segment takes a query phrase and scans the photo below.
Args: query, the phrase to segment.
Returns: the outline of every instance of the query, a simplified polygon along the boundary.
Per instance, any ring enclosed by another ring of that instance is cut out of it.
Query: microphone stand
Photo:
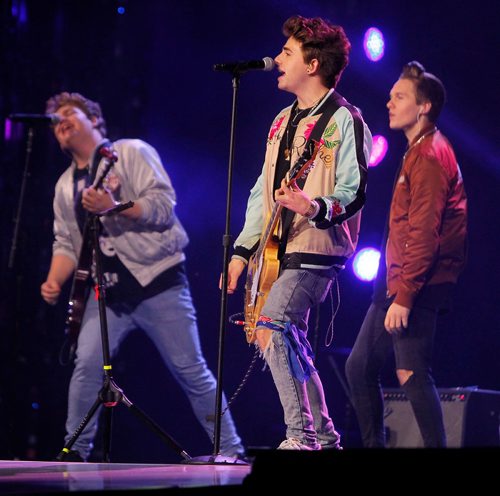
[[[14,224],[11,245],[9,251],[5,273],[3,273],[4,265],[3,258],[1,270],[3,274],[0,286],[0,317],[2,324],[0,342],[0,348],[11,351],[3,359],[0,368],[0,380],[2,384],[0,388],[0,416],[5,427],[5,435],[0,435],[1,453],[11,458],[20,446],[16,447],[15,420],[16,416],[15,409],[17,388],[19,382],[8,379],[12,370],[18,370],[19,365],[23,359],[20,349],[19,318],[21,314],[21,299],[23,279],[23,271],[16,273],[16,259],[22,215],[31,166],[31,160],[35,130],[34,126],[30,126],[27,131],[25,160],[18,202],[12,219]]]
[[[214,438],[213,454],[209,456],[194,457],[190,459],[185,463],[192,464],[235,464],[248,465],[248,463],[235,457],[226,457],[219,454],[220,448],[221,420],[222,415],[223,375],[223,362],[227,315],[227,291],[229,256],[229,252],[231,244],[230,225],[231,200],[232,196],[232,176],[234,157],[234,149],[236,120],[237,98],[241,73],[244,72],[236,68],[232,73],[232,84],[233,90],[229,153],[227,193],[226,212],[225,231],[222,239],[223,251],[223,262],[219,330],[219,337],[217,379]]]
[[[123,391],[113,379],[109,345],[108,328],[107,324],[104,279],[102,268],[101,253],[99,243],[99,217],[103,215],[109,216],[131,207],[135,204],[131,201],[124,204],[120,204],[100,214],[90,214],[87,220],[90,224],[91,240],[94,256],[97,281],[97,290],[103,360],[104,382],[95,401],[71,437],[56,457],[60,461],[64,461],[71,448],[86,426],[101,405],[105,406],[104,413],[103,462],[110,463],[112,415],[112,409],[122,402],[132,413],[142,421],[168,445],[187,461],[192,457],[166,432],[144,412],[128,399]]]
[[[19,230],[27,182],[29,175],[29,168],[33,143],[34,132],[34,128],[30,126],[28,130],[26,148],[26,154],[25,163],[21,187],[18,206],[17,207],[16,214],[14,220],[14,226],[13,237],[9,256],[8,265],[9,270],[13,270],[19,235]]]

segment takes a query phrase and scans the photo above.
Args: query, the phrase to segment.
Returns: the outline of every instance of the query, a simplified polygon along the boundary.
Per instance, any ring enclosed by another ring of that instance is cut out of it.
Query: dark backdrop
[[[442,79],[448,89],[448,103],[438,125],[454,144],[466,183],[470,209],[470,260],[458,287],[454,312],[442,318],[436,342],[434,372],[439,387],[477,386],[486,389],[500,389],[499,356],[500,347],[497,280],[499,275],[498,202],[500,170],[498,160],[498,20],[491,2],[479,2],[465,11],[454,2],[344,1],[178,1],[53,0],[4,0],[1,5],[0,114],[2,118],[13,112],[43,112],[46,99],[62,90],[77,91],[102,103],[111,139],[139,136],[157,148],[178,192],[178,213],[192,240],[187,250],[189,276],[197,310],[202,344],[211,369],[216,371],[220,312],[219,275],[222,269],[232,88],[230,75],[212,72],[213,63],[276,56],[284,42],[280,26],[289,15],[321,16],[343,25],[352,43],[351,62],[337,90],[360,108],[373,133],[388,136],[390,149],[383,163],[369,172],[368,199],[364,210],[359,248],[379,245],[394,173],[405,146],[404,135],[388,130],[386,104],[390,88],[405,62],[416,58]],[[25,128],[15,124],[10,141],[2,138],[0,186],[1,269],[2,273],[1,324],[0,457],[50,460],[62,449],[67,389],[71,368],[59,365],[67,298],[54,308],[44,304],[38,293],[50,263],[53,186],[68,163],[48,129],[36,129],[13,267],[7,267],[27,154]],[[130,336],[114,363],[114,377],[131,400],[147,412],[192,455],[211,454],[211,444],[196,422],[185,397],[160,362],[156,350],[139,332]],[[357,430],[342,387],[344,363],[370,301],[371,285],[356,280],[349,265],[340,278],[341,307],[335,320],[333,345],[324,346],[332,313],[329,299],[311,318],[311,333],[331,412],[347,446],[358,445]],[[242,224],[247,196],[262,164],[268,126],[277,112],[292,101],[291,95],[276,90],[276,73],[254,72],[243,75],[239,92],[230,234],[236,237]],[[284,436],[282,412],[269,372],[259,362],[233,405],[233,415],[246,445],[276,446]],[[179,458],[121,405],[114,409],[113,461],[168,462]],[[253,356],[241,329],[228,324],[225,343],[223,384],[229,397],[239,385]],[[386,35],[386,57],[379,63],[367,62],[362,49],[363,32],[375,25]],[[228,299],[228,314],[242,311],[242,291]],[[382,376],[386,387],[396,385],[391,362]],[[125,6],[125,15],[117,15],[117,6]]]

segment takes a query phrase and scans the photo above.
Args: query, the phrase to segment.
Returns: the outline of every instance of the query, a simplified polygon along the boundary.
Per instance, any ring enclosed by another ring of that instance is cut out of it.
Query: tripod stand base
[[[85,462],[85,461],[76,450],[70,450],[64,449],[57,455],[56,459],[57,461],[70,462]]]
[[[204,465],[250,465],[250,463],[237,457],[229,457],[221,455],[210,455],[206,456],[200,456],[191,458],[181,463],[187,464]]]

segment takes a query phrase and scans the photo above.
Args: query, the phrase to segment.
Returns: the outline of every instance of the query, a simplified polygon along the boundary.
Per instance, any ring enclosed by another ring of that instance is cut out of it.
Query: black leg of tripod
[[[112,423],[113,411],[110,407],[104,409],[103,415],[104,419],[103,440],[103,463],[110,463],[111,443]]]
[[[99,397],[94,403],[88,412],[84,417],[70,439],[65,445],[61,451],[57,456],[56,459],[61,461],[65,460],[66,457],[74,443],[81,433],[87,424],[96,412],[101,403]]]
[[[106,313],[105,292],[100,254],[99,239],[99,221],[97,215],[91,215],[88,220],[92,236],[93,250],[96,270],[98,302],[103,358],[104,382],[96,400],[78,427],[57,457],[58,460],[64,460],[75,442],[92,417],[98,411],[99,405],[104,405],[105,409],[103,451],[103,462],[110,462],[112,414],[112,408],[121,403],[128,407],[131,412],[141,420],[167,444],[186,460],[190,460],[191,456],[168,434],[164,431],[150,418],[127,398],[121,388],[117,386],[112,377],[111,370],[109,343]]]
[[[104,417],[103,462],[107,463],[110,462],[111,437],[112,415],[112,408],[121,402],[137,417],[142,421],[167,444],[186,460],[190,460],[191,456],[168,434],[146,414],[129,400],[122,391],[116,384],[111,376],[106,376],[104,385],[98,394],[98,397],[87,414],[57,457],[58,460],[63,460],[89,421],[96,412],[101,404],[105,406]]]

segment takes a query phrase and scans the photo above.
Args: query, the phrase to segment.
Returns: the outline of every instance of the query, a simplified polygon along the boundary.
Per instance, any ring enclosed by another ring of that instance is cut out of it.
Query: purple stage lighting
[[[364,37],[363,46],[366,55],[369,60],[376,62],[383,58],[385,45],[384,38],[381,31],[377,28],[371,27],[366,32]]]
[[[353,262],[353,272],[357,278],[363,281],[372,281],[376,277],[378,270],[381,255],[379,250],[374,248],[364,248],[355,255]]]
[[[12,137],[12,122],[9,120],[11,119],[5,119],[4,124],[4,139],[5,141],[9,141]]]
[[[373,143],[369,161],[369,167],[374,167],[378,165],[384,158],[387,152],[388,147],[388,143],[385,137],[381,135],[374,135],[373,138]]]

